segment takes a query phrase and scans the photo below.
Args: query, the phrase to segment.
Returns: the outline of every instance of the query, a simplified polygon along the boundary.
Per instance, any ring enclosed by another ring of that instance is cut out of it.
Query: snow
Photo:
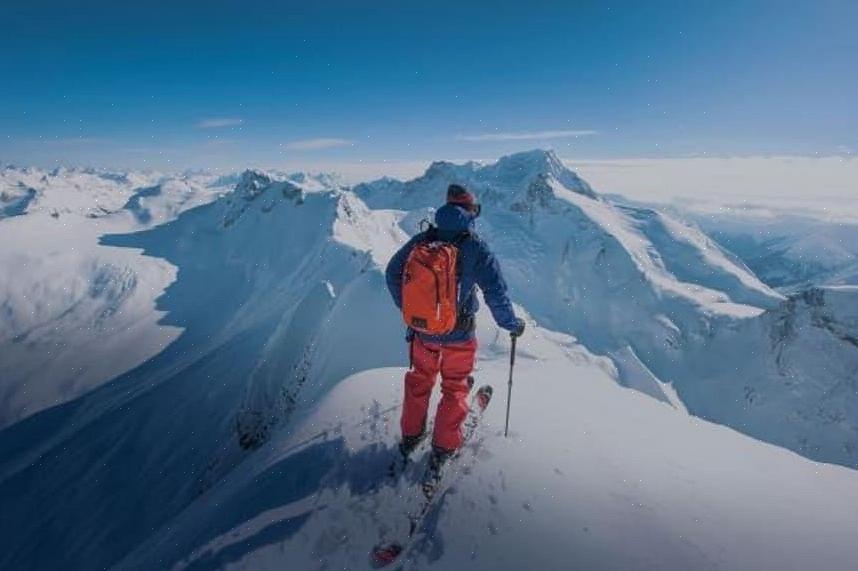
[[[782,217],[775,220],[763,220],[753,217],[723,217],[702,218],[699,223],[724,245],[746,260],[747,264],[766,282],[787,292],[795,292],[812,285],[858,284],[858,224],[822,221],[799,217]]]
[[[659,380],[638,357],[630,346],[626,346],[611,353],[610,358],[617,368],[616,378],[622,386],[628,387],[668,404],[679,410],[687,412],[686,408],[679,397],[670,385]]]
[[[6,195],[14,195],[24,189],[31,191],[33,195],[23,211],[18,213],[47,212],[56,216],[73,213],[92,217],[96,217],[118,209],[135,188],[152,184],[162,176],[156,173],[118,173],[88,169],[72,169],[60,168],[49,171],[32,168],[17,169],[12,167],[5,167],[0,172],[0,191]]]
[[[52,171],[6,167],[0,173],[4,218],[0,230],[0,262],[7,271],[0,275],[0,344],[4,353],[0,363],[0,428],[43,409],[72,400],[156,356],[180,334],[182,329],[160,322],[165,312],[156,307],[156,300],[177,277],[177,267],[162,259],[140,255],[140,249],[114,248],[100,242],[101,236],[145,230],[174,220],[184,212],[209,203],[230,192],[241,181],[240,177],[219,177],[205,173],[160,174],[59,168]],[[317,191],[336,178],[317,175],[291,175],[300,182],[286,182],[286,175],[278,174],[283,180],[277,184],[299,192]],[[273,181],[268,174],[249,170],[244,176]]]
[[[813,208],[796,208],[778,212],[760,211],[753,208],[728,208],[699,210],[697,203],[647,204],[630,200],[624,196],[616,195],[611,199],[619,204],[669,213],[698,227],[747,266],[765,283],[783,293],[793,293],[814,285],[858,284],[858,224],[853,220],[830,219],[818,216]]]
[[[159,326],[158,322],[164,313],[156,309],[154,300],[176,276],[175,268],[161,260],[142,257],[130,250],[98,247],[97,242],[102,229],[90,221],[75,217],[58,220],[48,216],[26,216],[4,221],[0,227],[0,263],[7,271],[0,272],[0,345],[0,364],[0,428],[43,409],[75,398],[101,383],[141,363],[159,352],[177,336],[176,328]]]
[[[157,355],[179,335],[179,329],[158,324],[165,312],[157,310],[155,300],[176,277],[176,268],[161,259],[141,256],[139,251],[99,245],[101,235],[143,229],[174,218],[182,212],[215,199],[222,188],[206,186],[214,179],[208,175],[168,177],[149,173],[116,173],[86,169],[57,169],[50,171],[5,168],[0,173],[0,188],[26,187],[32,191],[24,209],[0,223],[0,264],[7,270],[0,274],[0,377],[0,428],[46,408],[71,400]]]
[[[848,569],[858,552],[852,539],[858,528],[853,506],[858,499],[858,472],[817,463],[691,417],[633,391],[622,390],[598,364],[601,359],[572,344],[566,356],[538,329],[521,341],[524,355],[517,366],[510,439],[503,439],[506,363],[503,346],[487,352],[493,357],[479,361],[477,379],[494,384],[496,391],[476,445],[463,454],[477,458],[469,474],[449,474],[456,481],[426,519],[425,536],[405,558],[405,568],[475,569],[568,568],[629,569],[768,569]],[[406,477],[392,483],[383,476],[396,443],[402,368],[368,370],[343,381],[291,431],[222,482],[205,501],[195,502],[175,523],[123,560],[117,568],[227,568],[232,569],[321,568],[368,569],[370,551],[385,527],[401,527],[406,519],[399,507],[415,488]],[[482,344],[491,345],[494,332],[482,329]]]
[[[480,312],[478,381],[493,384],[496,395],[477,443],[464,453],[477,458],[469,473],[459,474],[426,522],[426,535],[407,556],[405,568],[518,568],[847,569],[855,558],[858,445],[858,288],[844,284],[779,292],[757,278],[747,257],[724,249],[698,226],[670,213],[601,196],[548,151],[529,151],[488,164],[435,163],[411,182],[388,179],[347,188],[334,176],[254,170],[222,176],[7,168],[2,173],[4,217],[0,227],[0,290],[0,527],[2,568],[312,568],[366,568],[369,551],[385,527],[404,525],[397,507],[416,474],[391,483],[381,478],[394,449],[406,347],[401,320],[386,293],[382,269],[393,252],[429,217],[451,181],[474,188],[485,207],[477,228],[499,257],[518,311],[529,324],[519,345],[510,439],[501,437],[510,338]]]

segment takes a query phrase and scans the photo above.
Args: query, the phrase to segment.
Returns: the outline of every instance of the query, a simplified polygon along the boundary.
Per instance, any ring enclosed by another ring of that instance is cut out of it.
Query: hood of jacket
[[[435,216],[435,223],[439,231],[446,233],[458,233],[474,230],[475,217],[462,207],[452,204],[445,204],[436,211]]]

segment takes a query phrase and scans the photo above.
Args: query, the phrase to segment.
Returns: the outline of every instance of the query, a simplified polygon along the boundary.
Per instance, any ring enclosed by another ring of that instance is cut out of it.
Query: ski
[[[472,441],[484,412],[492,397],[492,386],[482,385],[473,396],[468,416],[463,426],[463,442],[456,454],[445,463],[442,471],[435,470],[430,462],[427,466],[421,485],[417,506],[407,511],[408,530],[401,538],[382,542],[374,547],[371,556],[372,563],[378,568],[385,567],[395,562],[414,542],[426,517],[434,504],[434,499],[442,496],[446,486],[450,484],[449,479],[444,478],[445,472],[456,471],[461,474],[473,463],[475,455],[468,456],[471,462],[462,465],[462,452],[467,444]]]

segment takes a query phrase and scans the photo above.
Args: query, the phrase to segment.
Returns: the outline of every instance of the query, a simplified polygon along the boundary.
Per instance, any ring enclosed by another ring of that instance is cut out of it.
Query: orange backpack
[[[402,288],[402,311],[404,320],[407,326],[418,332],[430,335],[441,335],[449,333],[454,330],[458,318],[457,301],[458,282],[456,273],[458,250],[455,244],[437,241],[425,241],[417,244],[410,253],[404,266]]]

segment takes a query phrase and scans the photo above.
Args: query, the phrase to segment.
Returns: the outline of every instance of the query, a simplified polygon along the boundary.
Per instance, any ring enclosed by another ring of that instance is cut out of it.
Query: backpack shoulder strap
[[[436,226],[432,224],[429,224],[427,229],[423,232],[424,240],[431,242],[438,240],[438,230]]]

